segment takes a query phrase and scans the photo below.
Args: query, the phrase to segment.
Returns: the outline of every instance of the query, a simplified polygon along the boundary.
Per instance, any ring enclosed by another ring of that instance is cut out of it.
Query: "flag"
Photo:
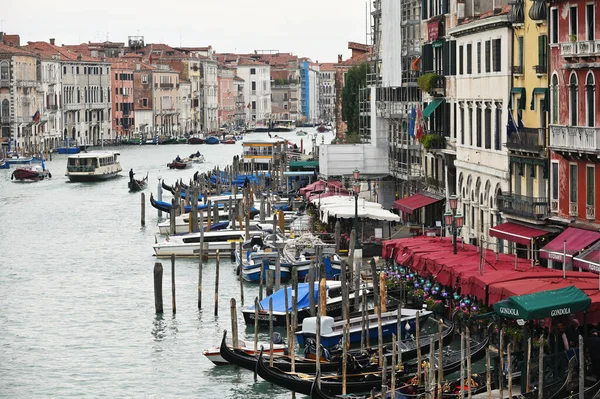
[[[247,106],[248,109],[252,108],[251,107],[251,103],[249,102]]]
[[[39,111],[36,111],[36,112],[33,116],[32,118],[33,122],[38,123],[40,120],[40,115]]]
[[[415,126],[416,112],[415,108],[413,105],[410,115],[408,129],[408,133],[410,137],[415,138],[414,130]]]
[[[419,56],[415,58],[411,63],[412,70],[417,71],[419,70],[420,56]]]
[[[416,122],[415,135],[416,140],[420,140],[425,134],[425,123],[424,118],[422,114],[421,106],[419,105],[417,108]]]
[[[509,107],[508,112],[508,116],[507,133],[507,137],[509,137],[514,133],[518,133],[518,129],[517,125],[516,125],[512,115],[512,111]]]

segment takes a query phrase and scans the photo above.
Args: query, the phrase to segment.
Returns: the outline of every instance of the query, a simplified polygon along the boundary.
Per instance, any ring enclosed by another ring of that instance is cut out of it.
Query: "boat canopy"
[[[269,301],[271,297],[273,300],[273,312],[286,312],[285,301],[285,287],[273,293],[272,295],[268,296],[259,302],[259,309],[269,311]],[[306,308],[310,306],[309,285],[308,283],[298,283],[298,309]],[[288,307],[287,311],[291,313],[293,304],[292,298],[293,292],[291,287],[287,287]],[[314,294],[315,304],[318,304],[319,298],[319,284],[315,282]],[[248,308],[254,311],[254,304]]]
[[[537,292],[529,295],[513,296],[507,299],[494,304],[494,311],[501,316],[517,319],[530,320],[542,319],[550,317],[573,314],[579,312],[587,311],[591,304],[591,299],[582,291],[574,286],[570,286],[561,289]]]

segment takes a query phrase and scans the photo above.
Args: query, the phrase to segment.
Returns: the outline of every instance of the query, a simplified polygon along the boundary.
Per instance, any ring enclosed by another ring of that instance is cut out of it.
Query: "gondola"
[[[222,347],[222,352],[225,351],[228,353],[221,353],[222,357],[231,363],[252,371],[256,370],[257,360],[256,356],[251,356],[241,351],[232,351],[228,346]],[[342,352],[341,348],[335,348],[335,350],[329,350],[330,360],[321,362],[321,370],[324,372],[333,372],[341,370],[341,364]],[[295,372],[315,374],[316,372],[316,363],[313,359],[300,358],[296,357],[295,362]],[[378,347],[365,348],[367,349],[362,353],[358,350],[348,352],[349,357],[354,359],[363,365],[367,364],[373,355],[378,353]],[[417,352],[416,341],[413,339],[407,339],[400,342],[403,360],[410,360],[415,358]],[[287,372],[291,372],[291,357],[286,355],[278,357],[274,362],[274,366],[283,371]],[[449,345],[453,337],[454,331],[454,322],[450,324],[443,334],[443,345]],[[429,337],[424,337],[421,341],[421,351],[426,352],[430,347]],[[387,364],[391,364],[391,358],[392,354],[391,350],[384,346],[384,356],[388,358]]]
[[[147,175],[142,179],[131,179],[128,183],[128,185],[129,191],[134,192],[142,191],[143,190],[147,187],[148,183],[148,172]]]
[[[229,348],[226,342],[226,337],[227,331],[224,331],[223,338],[220,348],[220,353],[222,358],[231,364],[253,371],[256,369],[257,361],[257,357],[254,355],[250,355],[241,350]],[[303,373],[315,373],[316,361],[307,359],[296,358],[295,365],[296,372]],[[282,370],[287,371],[291,371],[291,358],[288,356],[276,356],[273,361],[274,366]],[[341,364],[340,362],[332,362],[322,361],[321,364],[323,371],[328,372],[333,372],[337,371]]]
[[[299,393],[310,395],[314,376],[303,374],[286,373],[275,367],[271,368],[264,364],[264,360],[259,356],[256,368],[258,374],[267,381]],[[354,356],[348,365],[347,376],[347,393],[355,393],[368,392],[372,388],[381,387],[381,370],[375,365],[362,366]],[[331,394],[341,394],[342,390],[341,375],[335,376],[325,376],[326,380],[321,382],[321,389]],[[404,363],[404,369],[395,375],[399,385],[414,378],[417,370],[417,362]],[[447,374],[460,369],[460,351],[449,355],[444,355],[443,372]],[[485,350],[489,343],[489,336],[472,346],[471,357],[472,361],[481,360],[485,355]],[[388,379],[390,372],[388,368]],[[423,360],[428,359],[424,356]]]
[[[579,393],[578,387],[572,390],[567,389],[567,384],[565,381],[564,387],[557,394],[553,395],[550,399],[562,399],[579,398]],[[596,399],[600,398],[600,379],[593,384],[593,385],[588,387],[584,389],[584,399]]]

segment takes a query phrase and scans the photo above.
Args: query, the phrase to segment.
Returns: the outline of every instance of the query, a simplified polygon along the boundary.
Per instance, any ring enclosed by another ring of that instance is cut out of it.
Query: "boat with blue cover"
[[[206,138],[204,143],[207,144],[212,145],[216,144],[220,144],[220,141],[218,137],[214,136],[208,136],[210,137]]]
[[[401,331],[397,331],[398,323],[396,310],[382,313],[381,315],[382,335],[383,339],[390,338],[393,334],[399,336],[403,339],[409,331],[414,331],[416,326],[416,313],[418,310],[402,308],[400,327]],[[346,320],[335,321],[333,317],[329,316],[321,316],[321,335],[320,342],[323,347],[330,348],[340,343],[344,326],[348,325]],[[302,323],[302,330],[295,332],[299,345],[303,346],[307,338],[316,338],[317,317],[306,317]],[[350,344],[360,342],[363,326],[363,318],[359,316],[350,319],[348,334]],[[368,332],[371,342],[376,342],[378,338],[378,314],[368,314]],[[420,311],[420,322],[425,322],[433,312],[422,310]]]
[[[259,302],[258,320],[260,325],[268,325],[269,321],[269,302],[272,297],[273,301],[273,326],[286,326],[285,288],[282,288]],[[342,289],[340,281],[327,281],[326,285],[327,295],[327,314],[333,317],[342,315]],[[299,323],[310,316],[310,296],[311,292],[309,283],[299,283],[297,295],[298,301],[298,321]],[[252,305],[241,310],[247,325],[254,325],[255,315],[255,307]],[[318,309],[319,295],[319,284],[315,282],[313,293],[315,309]],[[293,291],[291,287],[287,287],[288,304],[287,313],[291,313],[293,305],[292,297]],[[352,305],[353,303],[354,294],[352,291],[349,295],[351,307],[351,312],[353,309]],[[362,295],[364,288],[359,291],[359,295]]]

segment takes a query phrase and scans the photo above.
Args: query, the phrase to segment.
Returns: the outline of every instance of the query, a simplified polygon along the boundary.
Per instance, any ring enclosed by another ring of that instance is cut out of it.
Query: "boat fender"
[[[15,175],[14,177],[15,173],[14,171],[11,176],[11,180],[15,180],[14,179]]]
[[[239,276],[241,271],[241,267],[238,265],[236,269],[236,275],[237,275]]]

